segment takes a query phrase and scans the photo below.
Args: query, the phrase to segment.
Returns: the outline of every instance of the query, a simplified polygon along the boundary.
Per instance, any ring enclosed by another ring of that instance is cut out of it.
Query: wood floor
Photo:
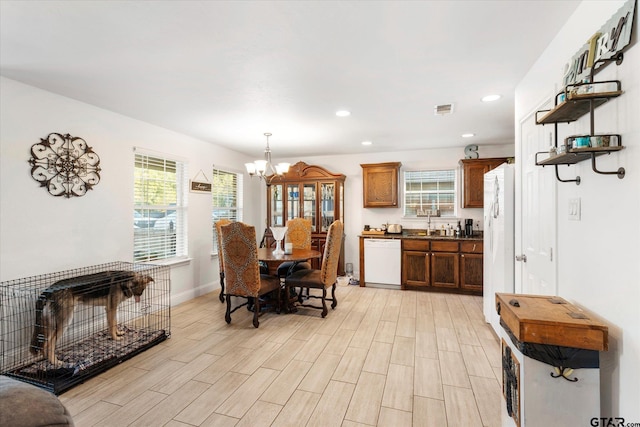
[[[338,306],[322,320],[319,310],[303,309],[294,314],[267,313],[260,317],[259,330],[251,326],[252,314],[243,308],[234,313],[230,326],[224,322],[224,308],[215,292],[171,308],[171,339],[58,396],[72,414],[77,426],[345,426],[404,426],[500,426],[500,354],[498,342],[483,318],[481,297],[369,288],[345,285],[337,288]]]

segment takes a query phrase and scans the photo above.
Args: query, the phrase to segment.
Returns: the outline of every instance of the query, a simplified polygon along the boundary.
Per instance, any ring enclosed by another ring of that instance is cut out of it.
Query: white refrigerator
[[[501,329],[498,315],[495,308],[495,293],[513,293],[515,288],[514,266],[515,204],[515,166],[506,163],[484,174],[484,247],[483,270],[483,308],[485,319],[493,328],[497,335],[501,336]]]

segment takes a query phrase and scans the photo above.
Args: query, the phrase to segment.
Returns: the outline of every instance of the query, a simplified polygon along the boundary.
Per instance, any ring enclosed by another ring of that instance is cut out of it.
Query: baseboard
[[[215,282],[209,282],[211,283],[204,284],[194,289],[190,289],[177,294],[171,294],[171,306],[175,306],[195,298],[220,289],[219,283]]]

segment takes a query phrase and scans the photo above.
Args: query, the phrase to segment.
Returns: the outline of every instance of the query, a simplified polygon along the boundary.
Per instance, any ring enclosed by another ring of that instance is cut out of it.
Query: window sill
[[[186,257],[182,258],[175,258],[155,261],[149,262],[149,264],[167,266],[176,267],[185,265],[189,265],[192,260],[193,259],[189,257]]]

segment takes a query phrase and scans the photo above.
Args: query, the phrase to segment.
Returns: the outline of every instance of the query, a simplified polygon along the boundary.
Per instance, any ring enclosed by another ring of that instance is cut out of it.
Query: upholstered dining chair
[[[255,227],[239,222],[231,222],[230,224],[220,227],[225,276],[225,295],[227,304],[225,318],[227,323],[231,323],[231,314],[241,307],[253,303],[253,324],[255,328],[259,327],[258,317],[261,313],[260,304],[260,297],[270,292],[275,291],[278,308],[280,303],[280,280],[275,276],[261,275],[257,252]],[[247,302],[241,304],[231,309],[231,296],[246,298]]]
[[[308,298],[317,298],[322,300],[322,307],[304,303],[299,299],[301,306],[322,309],[321,317],[325,318],[328,312],[326,300],[332,301],[331,308],[334,309],[337,305],[337,300],[335,294],[337,278],[337,271],[342,243],[344,228],[342,221],[336,220],[330,226],[328,230],[323,256],[321,268],[319,270],[315,269],[308,269],[296,271],[286,277],[285,282],[286,290],[285,295],[289,295],[290,287],[296,287],[316,289],[322,289],[322,297],[309,293]],[[330,286],[332,290],[331,298],[327,298],[327,290]]]
[[[224,273],[224,265],[222,253],[222,248],[220,228],[225,225],[227,225],[232,222],[227,219],[221,219],[215,222],[215,226],[217,239],[218,256],[219,264],[220,288],[221,288],[219,296],[221,303],[225,303],[224,290],[225,286],[224,281],[225,276]]]
[[[311,249],[312,224],[310,219],[300,218],[291,218],[286,224],[288,228],[285,238],[285,243],[291,243],[294,250],[295,249]],[[278,277],[282,278],[292,271],[296,271],[304,269],[310,269],[311,267],[310,262],[302,262],[295,264],[292,262],[284,262],[279,265],[277,271]]]

